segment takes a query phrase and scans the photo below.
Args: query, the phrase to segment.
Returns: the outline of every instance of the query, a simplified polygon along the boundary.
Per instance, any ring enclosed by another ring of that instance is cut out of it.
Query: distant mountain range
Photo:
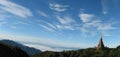
[[[0,42],[5,43],[9,45],[15,46],[20,48],[24,51],[29,55],[31,55],[29,56],[42,52],[39,50],[31,47],[25,46],[17,42],[10,40],[0,40]]]
[[[0,42],[0,57],[29,57],[29,55],[18,47],[13,46]]]

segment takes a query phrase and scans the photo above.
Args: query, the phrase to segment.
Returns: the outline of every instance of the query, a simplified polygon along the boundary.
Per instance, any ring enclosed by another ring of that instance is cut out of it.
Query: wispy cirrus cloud
[[[61,30],[75,30],[76,28],[75,24],[78,24],[76,22],[72,17],[68,16],[62,16],[62,17],[58,15],[56,15],[57,21],[58,19],[59,24],[56,24],[56,27]]]
[[[92,14],[83,13],[79,13],[78,17],[79,17],[82,22],[82,27],[81,25],[80,29],[83,34],[89,33],[92,34],[92,33],[96,34],[98,32],[107,31],[116,29],[116,27],[114,27],[114,26],[111,21],[110,23],[109,20],[105,22],[102,21],[104,20],[102,20],[98,17]]]
[[[100,31],[105,30],[103,31],[107,30],[110,30],[115,29],[117,28],[113,27],[113,24],[109,22],[103,23],[103,21],[101,20],[92,20],[92,21],[84,24],[84,27],[88,28],[93,27],[97,29],[98,30],[102,30]]]
[[[38,24],[39,26],[49,31],[54,32],[55,30],[53,28],[49,27],[46,25]]]
[[[68,16],[60,17],[61,16],[56,16],[56,17],[60,23],[64,25],[68,25],[74,23],[75,23],[75,21],[72,17]]]
[[[20,21],[13,24],[18,25],[20,24],[23,25],[29,25],[29,23],[21,21]]]
[[[107,23],[103,23],[103,21],[99,20],[94,20],[91,22],[83,24],[83,26],[81,26],[85,29],[83,30],[86,30],[85,33],[92,33],[95,32],[94,35],[98,32],[100,33],[101,31],[105,37],[106,33],[104,33],[110,31],[108,30],[113,30],[117,28],[115,27],[114,26],[114,25],[110,23],[106,22]],[[86,31],[87,31],[88,32],[86,32]],[[110,34],[109,33],[109,35],[110,35]]]
[[[99,25],[97,29],[100,30],[108,30],[117,29],[111,25],[113,24],[107,23],[109,24],[106,24],[102,25],[104,24]]]
[[[20,17],[25,18],[32,16],[33,16],[32,12],[27,8],[25,7],[10,1],[11,0],[0,0],[0,9],[4,11],[5,12],[7,12]]]
[[[71,25],[56,25],[57,28],[61,30],[75,30],[75,27]]]
[[[38,26],[39,25],[44,28],[48,30],[49,31],[53,31],[66,30],[75,30],[77,28],[73,25],[78,24],[76,22],[72,17],[68,16],[63,16],[55,15],[56,22],[47,22],[43,20],[39,20]],[[37,20],[37,22],[38,22],[38,21]]]
[[[55,25],[51,23],[44,20],[36,20],[36,23],[41,27],[47,30],[47,31],[54,32],[55,32],[56,28],[57,29]]]
[[[51,23],[46,23],[48,26],[54,29],[57,29],[55,25]]]
[[[79,16],[82,21],[83,22],[87,22],[91,21],[92,18],[95,17],[95,16],[91,14],[81,13],[80,12]]]
[[[49,8],[52,10],[56,10],[54,11],[61,12],[66,11],[69,6],[67,5],[63,5],[56,3],[49,3]]]
[[[38,11],[40,15],[44,17],[48,17],[48,15],[42,11]]]

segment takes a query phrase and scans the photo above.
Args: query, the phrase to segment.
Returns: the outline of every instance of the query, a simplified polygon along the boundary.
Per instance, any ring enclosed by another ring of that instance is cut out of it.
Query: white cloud
[[[49,22],[42,20],[35,20],[37,21],[39,26],[49,31],[53,32],[54,31],[55,33],[55,29],[57,29],[55,25]]]
[[[96,16],[92,14],[80,13],[79,16],[82,21],[83,22],[81,27],[80,28],[80,29],[82,33],[87,35],[88,33],[95,36],[95,35],[97,32],[106,31],[106,32],[110,30],[116,29],[117,28],[113,26],[112,22],[109,22],[109,20],[107,21],[103,21],[99,18]],[[93,35],[93,33],[94,33],[94,34]]]
[[[38,25],[45,29],[49,31],[53,32],[56,31],[51,28],[45,25],[40,24]]]
[[[103,21],[99,20],[92,20],[92,21],[84,24],[84,27],[88,28],[92,27],[90,28],[96,28],[98,30],[107,30],[115,29],[117,28],[113,27],[112,21],[111,23],[109,22],[110,23],[107,22],[103,23]]]
[[[100,30],[106,30],[117,29],[111,25],[113,24],[108,24],[102,25],[103,24],[99,25],[97,29]]]
[[[83,27],[80,29],[82,33],[85,33],[90,32],[85,28]]]
[[[56,25],[57,28],[61,30],[75,30],[75,27],[74,27],[70,25]]]
[[[50,31],[54,31],[53,30],[55,31],[64,30],[75,30],[77,28],[75,27],[77,23],[76,22],[72,17],[68,15],[64,16],[54,15],[56,19],[56,22],[49,22],[42,20],[37,20],[38,24],[45,24],[43,25],[42,26],[42,27]],[[74,27],[74,25],[75,25],[75,26]]]
[[[90,14],[80,13],[79,16],[83,23],[84,22],[88,22],[92,20],[94,18],[92,17],[96,17],[94,15]]]
[[[38,11],[40,15],[44,17],[48,17],[49,16],[45,13],[41,11]]]
[[[87,28],[92,27],[90,28],[94,27],[97,27],[101,25],[102,23],[102,21],[98,20],[93,20],[90,22],[84,23],[83,26]]]
[[[66,11],[69,6],[67,5],[63,5],[56,3],[50,3],[49,5],[50,9],[57,11],[57,12],[61,12]]]
[[[116,29],[115,26],[114,28],[112,23],[106,23],[108,22],[104,23],[100,20],[91,20],[93,21],[89,22],[83,24],[83,28],[87,29],[89,31],[91,29],[97,30],[100,31],[104,31],[109,30]],[[86,33],[86,30],[85,31]]]
[[[81,31],[83,36],[86,37],[88,32],[89,33],[92,35],[93,35],[93,32],[95,37],[95,31],[97,31],[97,26],[99,26],[99,22],[101,21],[97,20],[93,20],[95,21],[91,20],[91,22],[89,22],[83,23],[81,27],[80,26],[80,31]]]
[[[26,43],[28,44],[24,43],[23,44],[30,47],[33,47],[42,51],[53,51],[57,52],[55,51],[60,52],[64,50],[74,50],[70,48],[65,48],[57,47],[53,47],[42,45],[36,44],[32,44]]]
[[[47,23],[47,25],[54,29],[57,29],[56,26],[50,23]]]
[[[103,33],[103,36],[107,36],[108,37],[113,35],[107,33]]]
[[[63,49],[53,48],[52,48],[48,46],[41,45],[29,44],[23,44],[27,46],[36,48],[42,51],[63,51]]]
[[[17,25],[19,24],[28,25],[28,23],[26,22],[20,21],[13,24]]]
[[[74,19],[73,19],[69,16],[59,17],[61,16],[56,16],[56,17],[60,23],[64,25],[68,25],[76,22],[75,21]]]
[[[20,17],[25,18],[32,16],[33,16],[31,11],[28,9],[24,7],[13,2],[10,2],[10,0],[0,0],[0,4],[1,6],[0,7],[2,10],[10,13]]]
[[[74,26],[69,26],[71,25],[67,26],[62,26],[66,29],[70,30],[74,30],[76,29],[72,27]]]
[[[60,24],[56,24],[56,27],[61,30],[75,30],[77,28],[74,26],[76,23],[76,21],[74,19],[69,16],[64,16],[62,17],[57,15],[56,17],[59,23]]]
[[[74,27],[74,24],[76,24],[75,20],[70,17],[66,16],[62,18],[63,17],[57,16],[56,15],[57,21],[58,22],[52,22],[54,23],[47,22],[43,20],[38,20],[36,21],[40,23],[37,25],[39,25],[44,28],[48,30],[49,31],[53,31],[66,30],[75,30],[76,27]],[[45,24],[41,26],[40,24]]]
[[[64,43],[53,41],[51,43],[51,40],[47,41],[50,43],[45,43],[41,44],[40,42],[33,42],[29,43],[31,42],[26,43],[28,42],[22,44],[27,44],[27,46],[34,47],[43,51],[57,51],[70,50],[82,48],[85,48],[86,46],[82,44],[81,45],[79,44],[74,45],[73,43]],[[46,42],[46,41],[45,40],[45,42]],[[80,46],[81,46],[81,47],[80,48]]]

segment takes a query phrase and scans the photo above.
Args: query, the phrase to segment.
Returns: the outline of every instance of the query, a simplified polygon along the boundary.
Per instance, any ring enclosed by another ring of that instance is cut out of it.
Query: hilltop
[[[26,52],[25,52],[19,48],[14,46],[8,45],[0,42],[0,57],[29,57]]]
[[[25,46],[22,44],[12,40],[0,40],[0,42],[10,45],[15,46],[20,48],[24,51],[29,55],[31,55],[29,56],[33,55],[37,53],[40,53],[41,51],[32,47]]]

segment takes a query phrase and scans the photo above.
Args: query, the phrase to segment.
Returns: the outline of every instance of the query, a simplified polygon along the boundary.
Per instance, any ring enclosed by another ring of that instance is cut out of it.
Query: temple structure
[[[104,44],[102,39],[102,35],[101,35],[98,46],[97,45],[97,49],[101,49],[104,48]]]

